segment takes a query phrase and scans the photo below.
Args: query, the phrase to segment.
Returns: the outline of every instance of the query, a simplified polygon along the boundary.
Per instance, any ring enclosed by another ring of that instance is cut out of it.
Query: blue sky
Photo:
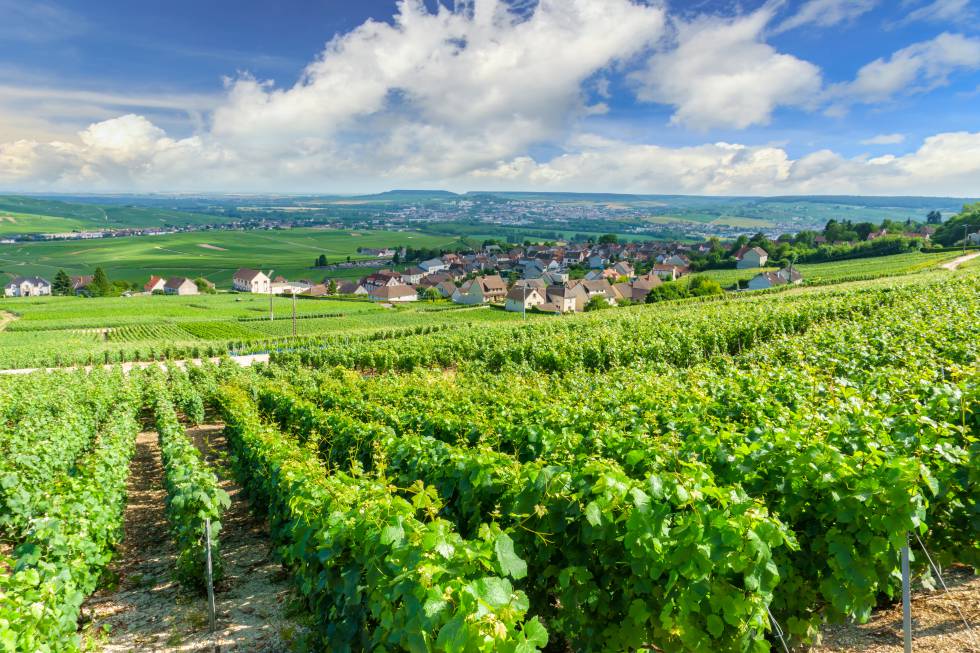
[[[633,0],[458,0],[455,4],[380,0],[300,2],[160,1],[128,3],[69,0],[37,2],[0,1],[0,190],[358,192],[397,187],[491,188],[725,194],[841,193],[977,195],[980,181],[980,15],[976,0],[809,0],[650,2]]]

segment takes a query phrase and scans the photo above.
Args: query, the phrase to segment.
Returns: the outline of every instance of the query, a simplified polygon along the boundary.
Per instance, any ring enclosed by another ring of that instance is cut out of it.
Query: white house
[[[554,306],[556,312],[564,313],[575,312],[581,296],[581,291],[578,291],[574,288],[570,288],[564,285],[549,286],[546,292],[548,303]]]
[[[751,269],[764,267],[768,259],[768,253],[763,249],[759,247],[754,247],[746,249],[736,254],[737,262],[736,269]]]
[[[244,268],[235,272],[233,279],[233,288],[240,292],[263,293],[269,293],[271,281],[268,276],[260,271]]]
[[[418,297],[416,291],[409,286],[401,284],[400,285],[376,287],[368,292],[369,298],[375,301],[390,302],[402,302],[417,301]]]
[[[26,277],[21,276],[13,278],[4,288],[4,295],[8,297],[21,297],[34,296],[51,295],[51,284],[46,280],[37,276],[33,277]]]
[[[545,303],[545,297],[534,287],[520,287],[516,286],[508,293],[505,305],[505,310],[515,312],[522,312]]]
[[[166,284],[166,279],[156,275],[152,275],[149,280],[144,286],[144,292],[151,293],[158,291],[163,292]]]
[[[794,285],[802,283],[803,278],[801,273],[797,270],[793,268],[785,268],[776,272],[768,272],[757,275],[750,280],[747,285],[747,290],[761,290],[790,284]]]
[[[967,239],[970,244],[980,245],[980,231],[968,235]]]
[[[199,290],[195,282],[187,278],[181,277],[174,277],[167,280],[164,286],[164,293],[170,295],[195,295],[199,294]]]
[[[449,269],[449,264],[445,262],[440,258],[432,258],[420,263],[418,267],[425,271],[428,274]]]

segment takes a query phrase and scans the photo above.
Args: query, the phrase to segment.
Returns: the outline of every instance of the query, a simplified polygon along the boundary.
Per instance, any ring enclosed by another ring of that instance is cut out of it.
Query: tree
[[[52,286],[52,294],[63,296],[71,295],[73,291],[71,279],[62,268],[55,276]]]
[[[588,312],[610,308],[611,306],[604,296],[597,295],[590,298],[583,309]]]
[[[199,277],[194,280],[194,282],[200,293],[209,294],[216,294],[216,290],[212,284],[202,277]]]
[[[92,282],[87,287],[89,293],[93,296],[101,297],[108,296],[112,293],[112,285],[104,269],[100,266],[95,270]]]
[[[421,291],[421,299],[428,301],[435,301],[441,298],[441,295],[435,287],[427,287]]]
[[[337,294],[338,288],[337,284],[335,280],[330,280],[328,284],[327,289],[328,294],[333,295]]]
[[[724,292],[722,288],[718,282],[712,279],[705,277],[696,275],[691,277],[688,283],[688,293],[692,296],[705,296],[721,294]]]
[[[320,254],[317,258],[315,263],[315,267],[325,267],[329,264],[326,257],[325,254]]]
[[[616,234],[609,233],[601,235],[598,241],[599,245],[603,245],[618,244],[618,237]]]
[[[401,259],[400,252],[396,251],[393,256],[392,260],[393,264],[397,265],[400,263]]]
[[[942,224],[942,214],[937,210],[931,210],[927,215],[927,224]]]

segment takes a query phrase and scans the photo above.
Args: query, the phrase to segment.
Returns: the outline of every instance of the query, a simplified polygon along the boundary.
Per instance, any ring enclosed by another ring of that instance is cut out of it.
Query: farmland
[[[407,246],[436,248],[457,242],[456,238],[411,232],[349,231],[318,229],[292,229],[288,230],[202,231],[155,236],[10,244],[0,246],[0,270],[11,275],[37,275],[52,277],[60,268],[72,275],[91,274],[96,266],[102,265],[111,278],[143,283],[149,275],[203,277],[219,285],[228,287],[235,269],[247,266],[275,271],[290,278],[322,278],[327,272],[310,268],[321,253],[331,262],[338,263],[350,256],[354,260],[367,258],[356,253],[359,247],[375,248]],[[364,271],[353,270],[348,275],[360,276]]]
[[[286,346],[293,334],[292,300],[277,296],[271,301],[274,320],[270,320],[270,297],[246,294],[183,296],[143,296],[108,298],[50,297],[0,300],[0,310],[17,314],[0,333],[0,368],[33,367],[126,360],[151,360],[164,357],[194,357],[226,353],[230,347],[238,351],[258,351]],[[429,330],[461,325],[520,321],[522,316],[497,309],[460,307],[444,302],[422,302],[388,308],[362,299],[302,299],[296,301],[296,334],[301,338],[359,338],[405,330]],[[544,318],[530,315],[531,320]]]
[[[433,651],[640,650],[652,643],[663,651],[764,651],[781,647],[773,627],[778,623],[792,645],[812,640],[825,621],[865,620],[876,606],[899,595],[898,552],[913,529],[945,567],[953,563],[980,564],[980,536],[973,518],[978,490],[980,279],[971,270],[912,274],[766,294],[743,294],[516,323],[479,322],[475,315],[507,315],[486,309],[428,310],[428,318],[447,316],[446,328],[401,331],[425,306],[394,312],[363,302],[299,301],[299,325],[344,319],[344,338],[285,348],[265,367],[246,369],[229,364],[163,372],[61,372],[0,379],[0,435],[6,452],[4,473],[19,477],[18,491],[0,493],[0,526],[12,547],[1,603],[3,636],[25,648],[43,640],[71,650],[82,595],[90,593],[116,544],[124,497],[120,494],[141,408],[150,414],[159,439],[173,571],[191,602],[202,590],[202,519],[209,516],[216,578],[224,572],[224,512],[237,509],[215,475],[231,474],[270,525],[266,533],[304,611],[308,646],[332,650],[411,650],[421,640]],[[267,309],[261,297],[109,298],[117,323],[108,334],[133,343],[195,330],[224,339],[236,328],[271,334],[291,323],[250,319]],[[98,319],[97,299],[52,298],[13,323],[78,334]],[[220,452],[203,458],[184,432],[210,415],[225,426]],[[77,515],[97,510],[96,529],[49,532],[32,527],[35,515]],[[62,532],[76,548],[52,548],[52,567],[38,567],[31,551],[46,550]],[[387,329],[383,338],[356,338],[358,320]],[[150,312],[151,301],[160,301],[155,324],[131,319],[125,312]],[[61,568],[71,569],[69,591],[53,580]],[[41,477],[55,479],[53,497],[37,486]],[[46,591],[43,612],[28,609]],[[352,578],[369,592],[350,591]],[[37,571],[41,590],[28,580]]]

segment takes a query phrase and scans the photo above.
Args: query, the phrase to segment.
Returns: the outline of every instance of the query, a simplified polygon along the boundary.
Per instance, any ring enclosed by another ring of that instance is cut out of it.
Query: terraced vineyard
[[[515,325],[463,322],[478,311],[459,311],[457,321],[313,341],[299,340],[265,367],[246,369],[230,363],[169,372],[30,375],[0,380],[0,439],[4,454],[0,523],[12,549],[0,596],[0,641],[71,651],[81,595],[91,592],[118,538],[121,481],[141,408],[159,435],[176,572],[192,596],[202,582],[202,519],[215,523],[216,573],[221,574],[223,513],[228,504],[208,463],[184,432],[211,414],[222,420],[231,470],[251,506],[267,521],[269,544],[297,590],[315,651],[782,651],[777,624],[791,647],[805,647],[828,621],[862,620],[900,595],[899,552],[910,532],[919,535],[941,564],[980,565],[980,277],[975,269],[702,301],[684,301]],[[99,516],[102,532],[67,530],[85,564],[60,549],[39,561],[49,531],[36,526],[71,511]],[[33,573],[48,573],[71,568],[72,592],[51,588],[52,619],[30,611],[39,596]],[[915,558],[913,573],[924,574],[924,560]]]

